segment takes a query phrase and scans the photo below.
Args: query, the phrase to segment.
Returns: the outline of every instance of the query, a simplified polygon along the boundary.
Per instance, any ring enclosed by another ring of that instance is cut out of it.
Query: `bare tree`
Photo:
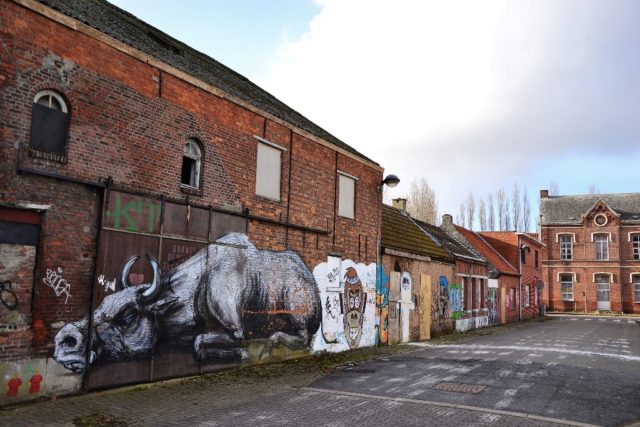
[[[471,230],[473,229],[473,224],[475,217],[475,204],[474,197],[471,191],[469,193],[466,200],[466,212],[467,228]]]
[[[548,192],[549,196],[558,196],[559,194],[559,186],[557,181],[551,181],[549,185],[549,190]]]
[[[504,215],[504,226],[503,230],[506,231],[511,231],[512,229],[511,219],[510,204],[509,198],[505,196],[505,201],[504,206],[505,204]]]
[[[524,187],[523,196],[523,232],[530,232],[531,220],[531,208],[527,189],[528,188]]]
[[[464,203],[463,203],[459,205],[461,206],[460,207],[459,211],[457,224],[463,227],[465,226],[465,217],[466,209]]]
[[[479,198],[478,215],[478,219],[480,230],[481,231],[487,231],[487,213],[486,206],[485,202],[483,198]]]
[[[590,184],[588,188],[588,193],[593,195],[594,194],[600,194],[602,193],[599,187],[594,184]]]
[[[504,188],[502,187],[497,190],[496,194],[497,206],[497,211],[498,227],[500,231],[504,231],[505,221],[505,195]]]
[[[514,183],[512,193],[512,220],[513,228],[517,231],[522,231],[522,223],[521,225],[522,217],[522,208],[520,194],[520,189],[517,183]]]
[[[431,224],[435,224],[438,220],[438,205],[435,193],[423,176],[419,181],[413,180],[411,184],[407,204],[407,212],[413,217]]]
[[[488,229],[491,231],[496,231],[495,216],[494,203],[493,199],[493,195],[490,193],[488,197]]]

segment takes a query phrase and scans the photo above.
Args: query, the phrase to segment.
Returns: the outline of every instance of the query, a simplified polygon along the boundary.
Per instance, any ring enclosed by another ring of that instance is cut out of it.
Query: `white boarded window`
[[[355,180],[351,177],[339,174],[339,205],[338,212],[339,216],[347,218],[354,219],[355,207]]]
[[[262,143],[258,143],[257,158],[256,185],[256,194],[276,200],[280,200],[281,161],[281,150],[272,146]]]

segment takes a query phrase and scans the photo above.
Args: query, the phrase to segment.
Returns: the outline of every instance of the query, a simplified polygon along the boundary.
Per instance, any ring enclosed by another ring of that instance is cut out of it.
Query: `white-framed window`
[[[338,171],[339,186],[338,215],[345,218],[354,219],[355,217],[355,187],[357,178],[343,172]]]
[[[259,140],[257,150],[256,185],[256,194],[265,197],[278,201],[281,200],[281,157],[282,151],[286,151],[286,149],[261,138],[254,137]]]
[[[570,273],[566,273],[564,274],[560,274],[559,276],[561,288],[562,301],[573,301],[574,297],[573,282],[574,275]]]
[[[634,274],[632,277],[633,281],[632,281],[634,289],[634,303],[640,303],[640,274]]]
[[[523,306],[525,307],[529,307],[530,305],[530,285],[525,285],[524,293],[523,298]]]
[[[572,260],[572,255],[573,235],[569,234],[562,234],[558,236],[560,248],[560,260]]]
[[[634,260],[640,260],[640,233],[636,233],[634,234],[630,234],[630,238],[632,249],[632,255]]]
[[[609,234],[598,233],[600,234],[594,234],[593,238],[595,245],[595,252],[596,260],[608,260],[609,256],[608,251]]]
[[[183,148],[183,157],[181,173],[181,184],[194,188],[199,188],[200,186],[201,163],[202,153],[199,144],[193,139],[189,139]]]
[[[35,96],[33,101],[29,147],[32,149],[42,153],[50,153],[47,159],[66,162],[66,143],[69,119],[69,109],[62,95],[52,90],[46,90],[39,91]]]
[[[64,113],[68,113],[68,108],[65,101],[61,95],[51,90],[45,90],[38,92],[34,98],[34,103],[40,105],[44,106],[51,109],[60,111]]]

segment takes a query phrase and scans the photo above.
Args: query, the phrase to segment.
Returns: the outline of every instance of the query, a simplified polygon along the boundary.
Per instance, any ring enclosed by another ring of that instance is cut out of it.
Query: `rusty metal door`
[[[142,292],[153,280],[154,270],[147,254],[157,260],[160,280],[164,280],[176,271],[177,267],[222,235],[232,231],[246,233],[248,218],[239,214],[167,201],[163,199],[120,191],[107,190],[103,209],[100,240],[94,284],[94,299],[91,329],[94,346],[107,346],[96,333],[103,321],[111,325],[115,322],[119,328],[129,327],[127,323],[128,318],[122,319],[122,309],[112,318],[113,305],[127,304],[127,287],[137,289],[138,299]],[[163,342],[162,329],[166,316],[171,316],[171,312],[161,312],[162,301],[154,304],[153,325],[142,340],[154,339],[149,346],[153,350],[137,353],[130,349],[135,343],[124,349],[100,348],[110,355],[99,363],[91,365],[87,373],[86,386],[91,389],[183,376],[219,368],[219,364],[214,363],[202,364],[195,355],[193,340],[187,340],[179,345]],[[130,265],[127,274],[123,274],[123,268],[132,257],[141,257]],[[178,294],[175,298],[192,298]]]

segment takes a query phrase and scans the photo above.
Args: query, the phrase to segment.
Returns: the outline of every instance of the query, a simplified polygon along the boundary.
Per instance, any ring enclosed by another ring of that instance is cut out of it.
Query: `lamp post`
[[[378,190],[380,194],[380,207],[378,211],[378,225],[377,234],[376,257],[376,293],[380,292],[379,285],[381,286],[381,278],[378,277],[378,271],[382,271],[381,266],[381,219],[383,199],[383,186],[386,185],[391,188],[397,186],[400,180],[395,174],[389,174],[383,179],[378,187]],[[379,347],[381,343],[380,338],[380,328],[382,327],[381,323],[382,307],[376,304],[376,315],[378,324],[376,330],[377,334],[376,339],[376,344],[377,342]],[[376,296],[376,302],[377,300],[377,294]]]

